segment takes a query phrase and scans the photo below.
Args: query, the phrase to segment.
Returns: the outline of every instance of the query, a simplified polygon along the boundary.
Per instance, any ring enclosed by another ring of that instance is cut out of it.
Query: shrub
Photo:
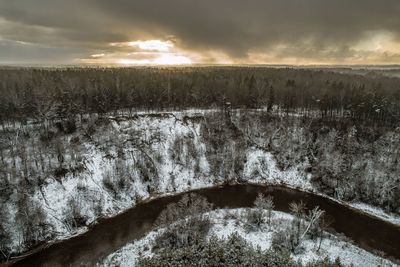
[[[254,231],[260,229],[263,223],[265,222],[263,216],[264,218],[262,210],[256,209],[248,209],[245,211],[246,229],[249,231]]]
[[[77,228],[88,225],[87,224],[88,219],[85,215],[81,214],[81,208],[77,202],[74,198],[70,198],[68,202],[67,207],[65,214],[65,222],[69,227],[73,228]]]
[[[66,134],[70,134],[74,133],[77,129],[77,127],[75,121],[76,120],[68,120],[64,122],[63,127],[63,132]]]
[[[69,170],[65,168],[61,167],[59,167],[55,169],[54,172],[54,176],[57,178],[65,177],[68,174]]]
[[[11,241],[11,237],[8,231],[7,230],[7,218],[9,218],[9,212],[7,207],[0,202],[0,214],[2,214],[2,216],[0,216],[0,241],[1,239],[0,246],[0,261],[5,260],[8,255],[10,251],[9,244],[10,246]]]
[[[267,213],[268,224],[270,223],[272,215],[272,210],[273,210],[275,206],[274,207],[273,197],[268,195],[269,196],[264,196],[261,192],[257,197],[255,201],[254,200],[254,205],[260,210],[265,210]]]
[[[127,176],[123,175],[122,177],[121,175],[117,181],[117,185],[119,190],[125,190],[130,187],[128,186],[130,185],[129,180]]]
[[[103,177],[102,182],[106,190],[110,191],[114,196],[115,197],[117,196],[118,192],[117,186],[115,185],[111,174],[110,173],[106,173]]]
[[[162,249],[176,249],[184,247],[191,246],[198,244],[203,243],[208,232],[210,228],[210,220],[205,217],[201,218],[197,217],[193,217],[185,220],[183,222],[181,221],[171,226],[163,233],[158,236],[155,240],[156,245],[152,248],[156,251]]]
[[[55,132],[51,130],[48,130],[44,132],[40,135],[40,141],[46,144],[50,143],[56,136],[56,133]]]
[[[340,260],[340,258],[336,258],[334,262],[333,262],[328,258],[326,256],[326,258],[314,261],[307,264],[306,267],[343,267],[347,265],[342,264]]]
[[[70,141],[71,144],[78,145],[82,142],[81,141],[79,137],[80,136],[74,136],[76,137],[72,137]]]
[[[290,241],[289,240],[288,233],[285,231],[279,231],[275,233],[274,234],[272,240],[272,248],[275,250],[281,251],[285,250],[290,251],[291,249]]]
[[[212,209],[212,205],[203,197],[199,195],[194,193],[186,194],[181,198],[181,200],[176,203],[172,203],[167,206],[160,214],[156,220],[154,224],[157,226],[165,226],[170,224],[178,220],[184,219],[188,216],[192,216],[203,217],[203,213],[210,211]]]
[[[150,258],[140,258],[137,265],[144,267],[163,266],[249,266],[278,266],[293,267],[301,265],[292,260],[289,254],[284,252],[278,252],[270,250],[265,252],[255,249],[251,246],[241,237],[237,234],[233,234],[226,240],[220,239],[213,237],[208,241],[187,246],[180,248],[168,248]]]

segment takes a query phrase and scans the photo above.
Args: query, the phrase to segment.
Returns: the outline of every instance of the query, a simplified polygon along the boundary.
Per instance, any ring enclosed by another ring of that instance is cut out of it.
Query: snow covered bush
[[[137,265],[143,267],[168,266],[216,266],[221,267],[228,266],[275,267],[301,267],[306,266],[301,263],[293,260],[288,252],[279,250],[271,250],[263,251],[253,247],[237,234],[234,233],[226,239],[221,239],[216,237],[212,237],[208,240],[202,242],[179,248],[166,248],[155,255],[151,257],[140,258]],[[343,267],[339,259],[334,262],[327,259],[319,260],[307,264],[306,267]]]
[[[255,201],[254,200],[255,209],[250,209],[246,210],[245,218],[247,226],[247,230],[250,231],[260,229],[264,223],[266,223],[270,224],[272,215],[272,211],[274,207],[273,201],[273,197],[269,196],[265,197],[264,195],[260,193],[257,197]],[[267,215],[267,219],[265,219],[265,214]]]
[[[203,197],[194,193],[190,193],[192,194],[185,195],[176,203],[172,203],[167,206],[160,214],[154,223],[156,227],[169,225],[176,221],[181,220],[189,216],[192,218],[196,218],[200,220],[204,218],[204,213],[212,209],[212,205]]]
[[[210,222],[208,217],[204,213],[211,210],[211,205],[205,198],[195,194],[191,194],[187,195],[184,195],[179,202],[170,204],[160,214],[155,223],[156,226],[162,226],[166,227],[166,230],[156,238],[154,250],[166,249],[176,249],[194,245],[204,241],[203,240],[206,236],[210,227]]]

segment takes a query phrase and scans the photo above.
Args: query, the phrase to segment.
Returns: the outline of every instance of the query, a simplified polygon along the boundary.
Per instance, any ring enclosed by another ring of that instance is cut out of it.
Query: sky
[[[111,0],[0,0],[0,64],[100,64],[143,65],[186,64],[293,64],[297,65],[326,64],[400,64],[400,0]]]

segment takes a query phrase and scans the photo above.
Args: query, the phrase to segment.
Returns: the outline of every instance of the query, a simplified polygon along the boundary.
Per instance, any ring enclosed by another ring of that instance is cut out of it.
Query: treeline
[[[381,76],[367,76],[335,73],[327,70],[281,69],[262,67],[180,67],[166,68],[143,67],[139,68],[76,68],[48,69],[26,68],[0,68],[0,122],[22,120],[32,117],[41,120],[62,119],[84,114],[93,113],[101,114],[124,109],[133,112],[137,110],[178,110],[186,108],[204,108],[229,106],[233,108],[264,108],[284,113],[299,112],[306,116],[315,115],[322,117],[331,117],[344,116],[356,119],[395,125],[399,122],[400,106],[400,79]]]

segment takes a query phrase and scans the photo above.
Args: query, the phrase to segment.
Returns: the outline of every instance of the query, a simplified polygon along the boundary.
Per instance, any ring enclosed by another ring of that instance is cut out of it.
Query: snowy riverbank
[[[82,166],[80,171],[67,172],[63,177],[55,177],[52,171],[41,173],[41,165],[32,160],[30,167],[41,175],[44,181],[32,194],[27,208],[39,208],[43,211],[44,221],[51,229],[51,240],[64,239],[86,231],[90,225],[100,218],[113,216],[135,206],[138,202],[165,195],[201,188],[211,187],[226,183],[235,183],[238,179],[244,183],[283,185],[315,193],[319,193],[311,182],[312,175],[303,171],[308,165],[307,158],[298,164],[284,169],[280,168],[274,154],[254,146],[246,146],[244,155],[237,155],[235,142],[227,142],[218,158],[210,156],[209,145],[203,136],[205,131],[202,127],[204,112],[197,111],[154,114],[139,114],[133,118],[119,117],[111,117],[108,123],[96,125],[95,132],[90,136],[90,141],[84,140],[80,132],[60,138],[65,150],[62,168],[71,169]],[[5,206],[9,214],[4,224],[10,235],[10,242],[8,246],[12,252],[18,253],[24,251],[24,229],[14,223],[18,216],[18,200],[21,196],[18,183],[14,183],[13,192]],[[381,210],[362,204],[350,204],[349,205],[387,221],[400,225],[400,216],[386,214]],[[237,166],[231,166],[238,156],[243,156],[242,176],[238,178],[232,170]],[[39,152],[48,152],[49,159],[42,162],[56,167],[55,152],[51,150]],[[13,173],[12,160],[9,158],[6,173]],[[35,155],[35,149],[31,147],[26,152]],[[16,164],[22,168],[22,159],[18,159]],[[39,138],[31,133],[32,142]],[[76,217],[82,220],[78,225]]]
[[[230,210],[218,210],[210,212],[209,216],[212,226],[207,237],[214,236],[221,238],[225,238],[234,233],[238,234],[254,247],[258,247],[262,250],[268,250],[271,246],[274,233],[284,230],[287,225],[293,220],[293,216],[282,212],[274,211],[272,215],[272,220],[270,225],[264,225],[261,229],[249,232],[246,228],[243,222],[243,215],[246,209],[234,209]],[[304,264],[327,257],[334,261],[338,257],[343,264],[366,267],[385,266],[395,266],[392,262],[374,255],[343,240],[325,232],[319,251],[316,241],[307,239],[302,242],[298,254],[292,254],[293,259],[299,260]],[[149,233],[143,238],[127,245],[110,255],[101,261],[97,266],[118,266],[122,267],[127,266],[135,266],[138,259],[144,257],[150,257],[154,254],[150,249],[155,245],[153,240],[165,229],[159,229]]]

